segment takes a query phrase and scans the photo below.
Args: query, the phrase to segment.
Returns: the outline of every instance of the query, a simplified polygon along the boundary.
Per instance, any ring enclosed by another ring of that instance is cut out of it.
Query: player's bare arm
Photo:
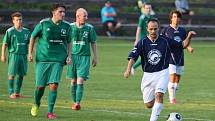
[[[94,68],[97,64],[97,50],[96,43],[92,43],[91,45],[94,57],[93,56],[92,65]]]
[[[36,39],[31,37],[29,45],[28,54],[28,60],[29,62],[33,62],[33,54],[32,56],[34,46]]]
[[[194,50],[190,45],[187,47],[187,51],[191,54],[195,51]]]
[[[72,56],[71,53],[72,47],[71,43],[72,45],[71,41],[70,44],[69,42],[67,46],[68,56],[66,62],[69,66],[72,62]]]
[[[135,62],[133,59],[129,59],[126,71],[124,73],[124,77],[127,78],[129,77],[131,73],[131,69],[133,65]]]
[[[6,61],[6,57],[5,53],[7,46],[7,44],[3,44],[2,47],[1,60],[4,64]]]
[[[186,48],[190,45],[190,42],[193,35],[196,35],[196,32],[194,31],[189,31],[188,35],[184,41],[183,42],[183,47]]]

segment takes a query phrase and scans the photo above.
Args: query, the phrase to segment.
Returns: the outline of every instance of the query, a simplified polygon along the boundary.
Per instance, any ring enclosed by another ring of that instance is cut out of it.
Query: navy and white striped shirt
[[[136,61],[140,55],[141,58],[142,68],[145,72],[153,73],[151,72],[157,72],[165,69],[168,68],[169,64],[169,60],[171,56],[171,50],[174,48],[183,48],[182,41],[179,42],[175,41],[172,40],[164,36],[160,35],[159,36],[153,43],[148,37],[147,37],[138,42],[138,44],[133,48],[128,57],[128,59],[133,59]]]

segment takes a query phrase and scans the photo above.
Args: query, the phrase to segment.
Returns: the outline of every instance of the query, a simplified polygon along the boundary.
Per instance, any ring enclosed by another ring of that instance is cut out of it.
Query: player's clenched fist
[[[128,70],[127,69],[124,73],[124,77],[127,78],[130,76],[130,71]]]

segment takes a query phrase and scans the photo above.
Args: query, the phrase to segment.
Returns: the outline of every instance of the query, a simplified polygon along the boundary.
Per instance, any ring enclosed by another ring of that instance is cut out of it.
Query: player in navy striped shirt
[[[141,88],[143,96],[144,102],[147,108],[152,108],[152,112],[151,114],[150,121],[157,121],[158,118],[163,107],[163,96],[167,89],[169,78],[169,60],[171,56],[171,51],[175,48],[186,48],[190,43],[190,39],[185,40],[180,42],[174,41],[164,36],[160,35],[159,34],[159,21],[156,19],[150,19],[148,22],[147,26],[148,36],[145,38],[139,41],[137,45],[132,50],[129,55],[128,58],[129,59],[126,71],[124,73],[124,77],[127,78],[130,76],[132,66],[138,58],[139,56],[141,57],[142,67],[144,71],[144,75],[142,79]]]
[[[177,48],[177,47],[173,49],[172,52],[169,64],[170,80],[168,86],[169,97],[170,103],[175,104],[176,104],[176,90],[178,87],[179,82],[180,78],[183,73],[184,69],[184,53],[183,48]],[[181,14],[179,11],[173,10],[169,15],[170,21],[170,25],[167,27],[163,29],[162,34],[163,35],[173,40],[174,41],[180,42],[185,40],[186,39],[190,39],[193,37],[191,36],[197,34],[193,31],[189,31],[189,33],[187,34],[185,29],[184,28],[179,26],[182,15]],[[191,54],[193,52],[193,48],[190,46],[188,46],[187,49]]]

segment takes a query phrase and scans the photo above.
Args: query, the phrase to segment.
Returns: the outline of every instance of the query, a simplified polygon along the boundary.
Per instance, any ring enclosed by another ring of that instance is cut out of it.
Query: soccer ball
[[[167,121],[182,121],[182,117],[179,113],[173,112],[174,113],[170,113],[168,116]]]

